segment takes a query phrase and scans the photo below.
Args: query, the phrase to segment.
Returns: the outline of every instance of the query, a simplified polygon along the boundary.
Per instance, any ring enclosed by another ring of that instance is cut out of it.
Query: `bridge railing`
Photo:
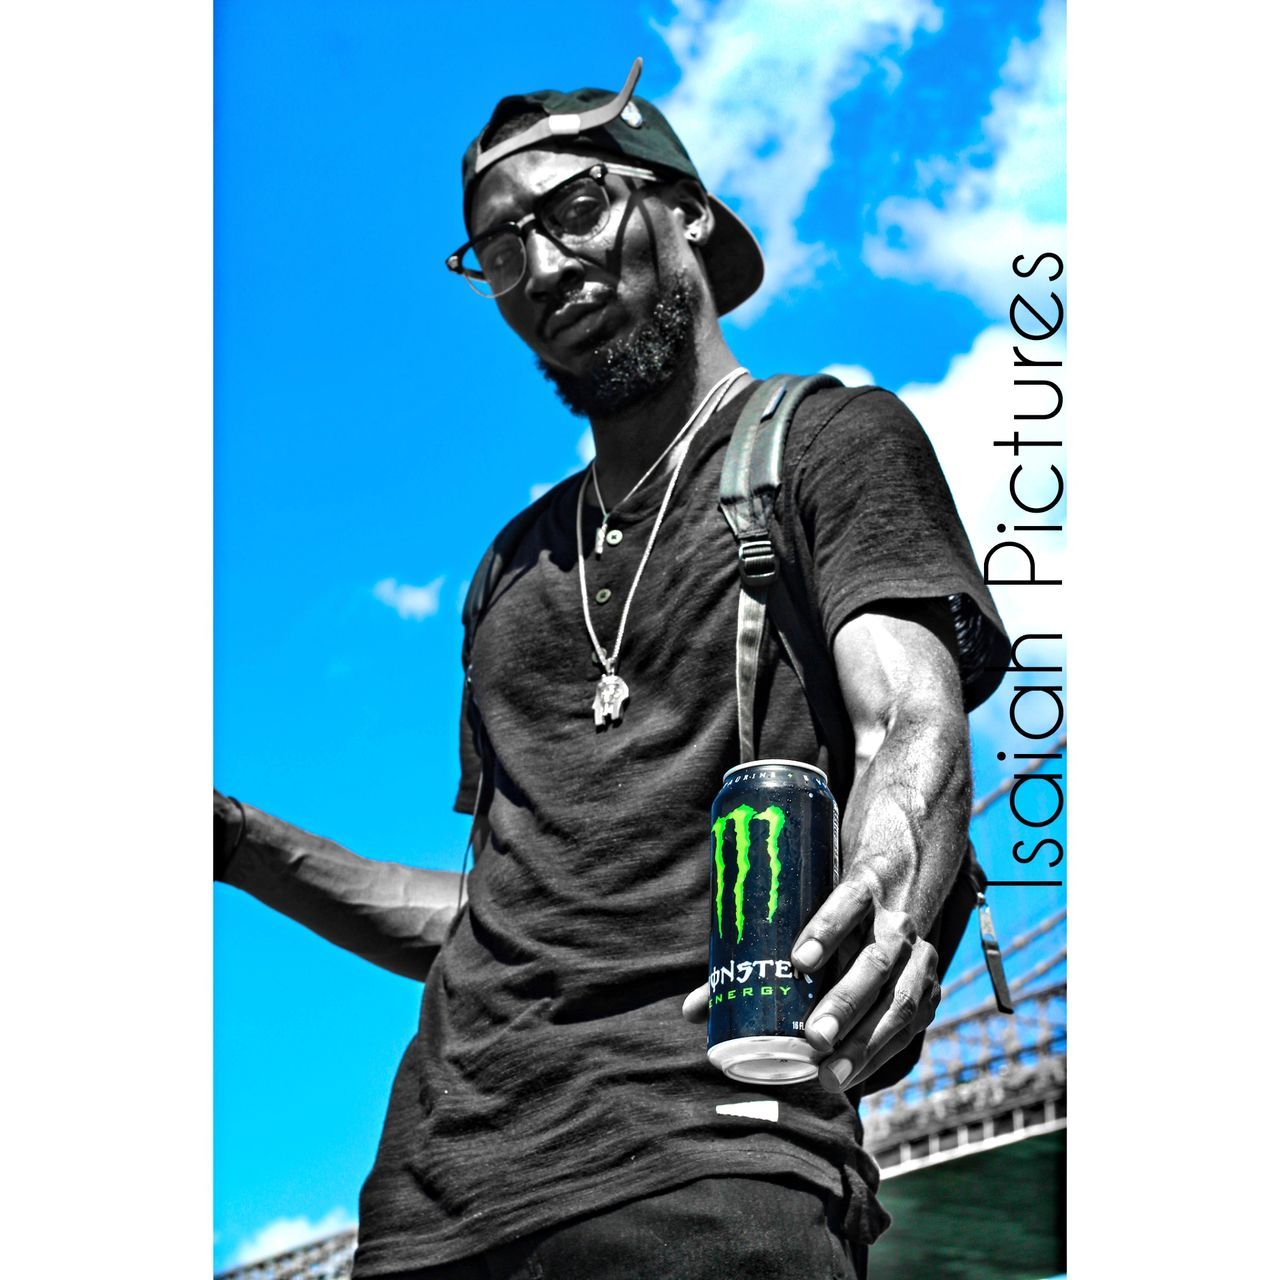
[[[927,1035],[920,1063],[905,1080],[864,1100],[865,1145],[884,1167],[1040,1125],[1059,1123],[1065,1115],[1066,1067],[1066,981],[1062,981],[1016,995],[1013,1015],[1000,1015],[991,1000],[975,1009],[936,1024]]]
[[[348,1280],[351,1274],[357,1235],[356,1229],[352,1228],[314,1241],[289,1251],[252,1263],[218,1273],[214,1280],[321,1280]]]

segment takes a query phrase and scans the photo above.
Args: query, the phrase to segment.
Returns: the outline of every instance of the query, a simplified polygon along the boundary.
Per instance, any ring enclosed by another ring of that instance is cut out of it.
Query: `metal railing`
[[[952,1152],[1063,1125],[1066,1113],[1066,981],[1061,981],[1016,995],[1013,1015],[999,1015],[992,999],[973,1010],[936,1024],[927,1035],[920,1064],[902,1082],[863,1101],[865,1145],[884,1171],[902,1165],[902,1172]],[[1024,986],[1041,973],[1060,964],[1066,955],[1061,952],[1022,976],[1018,983]]]
[[[214,1280],[318,1280],[350,1280],[357,1236],[356,1229],[351,1228],[275,1256],[218,1273]]]

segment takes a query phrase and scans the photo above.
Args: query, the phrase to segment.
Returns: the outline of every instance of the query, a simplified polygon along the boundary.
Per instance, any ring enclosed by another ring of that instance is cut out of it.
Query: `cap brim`
[[[715,220],[713,233],[702,251],[710,286],[716,302],[718,315],[725,315],[746,301],[760,286],[764,277],[765,265],[762,251],[751,231],[726,205],[708,193]]]

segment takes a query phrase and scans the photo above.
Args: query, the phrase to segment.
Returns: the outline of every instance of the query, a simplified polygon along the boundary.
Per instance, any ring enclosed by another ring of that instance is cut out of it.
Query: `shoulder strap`
[[[743,584],[754,585],[771,581],[776,569],[768,527],[782,477],[782,455],[789,426],[800,401],[813,390],[843,385],[830,375],[799,376],[782,374],[767,378],[752,394],[740,414],[730,440],[722,470],[719,505],[738,542],[740,570]]]
[[[476,816],[488,808],[488,789],[492,784],[492,771],[489,760],[490,750],[473,692],[471,661],[476,629],[490,604],[497,586],[525,534],[542,512],[550,499],[550,492],[517,514],[499,533],[484,553],[474,574],[463,607],[464,636],[462,650],[464,673],[464,710],[481,764],[481,777],[477,786]]]
[[[468,672],[475,629],[492,599],[493,592],[503,572],[517,548],[524,534],[544,507],[544,499],[539,499],[516,515],[498,534],[483,555],[472,579],[463,607],[464,642],[463,647],[463,663]]]
[[[781,574],[769,527],[782,477],[782,461],[787,432],[799,402],[813,390],[842,385],[833,376],[776,375],[762,382],[743,408],[731,437],[722,471],[719,506],[737,541],[740,582],[737,651],[737,693],[740,759],[746,761],[757,757],[755,692],[766,613],[771,613],[777,632],[806,693],[830,753],[838,754],[851,736],[825,645],[813,640],[813,626],[804,624],[802,609],[785,574]]]

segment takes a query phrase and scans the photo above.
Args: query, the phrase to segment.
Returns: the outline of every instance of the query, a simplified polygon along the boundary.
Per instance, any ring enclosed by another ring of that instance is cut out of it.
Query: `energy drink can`
[[[825,976],[796,975],[790,964],[790,951],[799,933],[833,889],[839,878],[839,811],[822,770],[810,765],[786,760],[758,760],[729,769],[711,810],[709,1060],[733,1080],[776,1085],[814,1079],[821,1054],[803,1038],[807,1016],[831,984]]]

